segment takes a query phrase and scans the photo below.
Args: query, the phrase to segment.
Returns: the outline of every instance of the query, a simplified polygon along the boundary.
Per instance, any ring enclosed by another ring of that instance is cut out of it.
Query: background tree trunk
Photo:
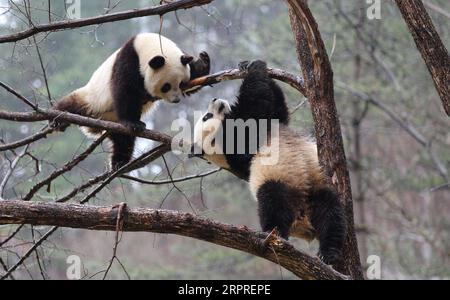
[[[287,0],[292,28],[297,47],[297,52],[303,75],[308,99],[311,106],[315,127],[315,131],[320,162],[338,190],[345,209],[347,220],[347,235],[345,243],[343,261],[334,266],[339,272],[350,275],[354,279],[363,279],[362,270],[354,227],[353,206],[349,174],[347,166],[340,126],[334,99],[333,74],[329,60],[316,22],[305,0]]]
[[[443,104],[444,109],[448,116],[450,116],[450,56],[441,39],[437,31],[421,0],[395,0],[404,19],[425,62],[432,77]]]

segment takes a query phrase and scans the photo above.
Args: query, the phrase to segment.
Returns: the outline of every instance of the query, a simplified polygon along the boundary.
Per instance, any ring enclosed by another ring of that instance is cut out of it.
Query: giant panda
[[[269,232],[276,228],[280,236],[286,239],[290,236],[298,237],[310,241],[317,238],[319,242],[319,256],[326,264],[333,264],[341,258],[346,229],[346,221],[343,208],[336,192],[329,184],[319,163],[316,144],[310,137],[300,134],[288,127],[289,113],[283,93],[279,86],[268,76],[266,63],[262,61],[254,61],[250,63],[244,62],[239,65],[240,69],[247,72],[236,101],[232,106],[225,100],[213,99],[204,115],[197,122],[194,129],[194,138],[191,156],[200,156],[248,181],[250,189],[258,203],[258,212],[262,230]],[[259,121],[265,119],[279,121],[278,127],[268,126],[264,130],[258,125],[257,134],[245,133],[245,151],[228,153],[230,149],[236,151],[238,129],[233,129],[234,135],[230,135],[231,129],[226,122],[239,120],[247,121],[253,119]],[[249,151],[251,144],[267,138],[267,143],[262,144],[253,152]],[[233,141],[232,147],[226,148]]]
[[[209,74],[210,68],[210,61],[207,52],[202,52],[196,61],[192,56],[186,54],[172,41],[165,37],[155,33],[142,33],[133,37],[119,49],[106,59],[94,73],[86,85],[72,92],[66,96],[55,105],[55,109],[109,121],[119,122],[136,131],[145,130],[145,123],[140,121],[142,115],[150,110],[159,98],[171,103],[178,103],[183,93],[182,88],[189,80]],[[135,140],[134,136],[112,133],[108,136],[112,144],[111,169],[115,170],[129,162],[132,156]],[[84,132],[90,135],[98,135],[102,131],[94,128],[82,128]],[[64,131],[68,124],[59,124],[56,119],[55,123],[59,130]]]

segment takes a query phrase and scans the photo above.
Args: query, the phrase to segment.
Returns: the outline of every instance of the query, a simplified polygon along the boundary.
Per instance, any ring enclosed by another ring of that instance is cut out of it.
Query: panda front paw
[[[258,72],[262,72],[266,73],[267,71],[267,63],[261,60],[254,60],[256,61],[252,61],[248,66],[247,69],[249,73]]]
[[[206,64],[209,66],[210,64],[210,58],[207,52],[206,51],[202,51],[199,55],[200,60],[201,60]]]
[[[249,73],[247,74],[254,73],[259,73],[259,72],[263,73],[267,73],[267,64],[265,61],[259,60],[255,60],[251,61],[243,61],[238,64],[239,70],[242,71],[246,71]]]
[[[146,125],[144,122],[140,121],[121,121],[120,123],[126,127],[136,132],[140,132],[146,129]]]

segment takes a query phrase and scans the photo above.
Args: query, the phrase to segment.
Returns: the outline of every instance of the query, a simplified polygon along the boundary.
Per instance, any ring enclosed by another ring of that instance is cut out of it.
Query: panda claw
[[[206,51],[202,51],[199,55],[200,59],[205,62],[209,63],[210,62],[210,58],[207,52]]]
[[[238,67],[240,71],[247,71],[248,65],[249,67],[250,61],[248,60],[243,61],[239,62]]]
[[[317,255],[320,260],[324,263],[328,265],[332,265],[339,261],[340,257],[341,259],[341,255],[340,251],[334,250],[335,249],[331,249],[327,251],[319,250],[319,252]]]
[[[247,70],[249,73],[261,71],[266,72],[267,70],[267,66],[266,62],[265,62],[261,60],[254,60],[249,63],[247,67]]]

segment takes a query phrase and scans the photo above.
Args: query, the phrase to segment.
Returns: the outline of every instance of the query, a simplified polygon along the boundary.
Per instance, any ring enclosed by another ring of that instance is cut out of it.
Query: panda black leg
[[[336,192],[331,188],[322,188],[315,191],[311,194],[311,206],[312,208],[311,223],[316,231],[317,237],[320,243],[318,255],[325,264],[334,264],[342,257],[342,253],[346,232],[346,221],[343,207]]]
[[[294,214],[288,202],[289,196],[286,185],[277,181],[268,181],[259,187],[257,192],[258,210],[262,230],[266,232],[271,232],[275,227],[278,231],[280,236],[285,239],[288,239],[291,226],[294,220]]]
[[[115,171],[126,164],[131,160],[135,143],[136,137],[128,135],[115,134],[111,134],[110,139],[112,143],[113,149],[112,148],[111,167],[112,171]]]

